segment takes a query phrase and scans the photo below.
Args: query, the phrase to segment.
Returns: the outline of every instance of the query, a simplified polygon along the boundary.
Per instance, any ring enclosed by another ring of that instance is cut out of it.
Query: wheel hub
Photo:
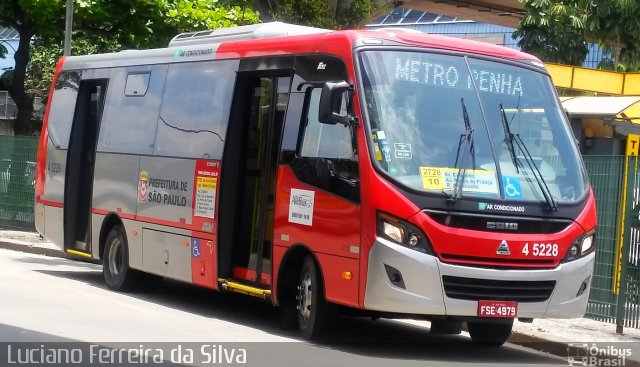
[[[309,319],[311,315],[312,291],[310,274],[306,273],[302,278],[298,286],[297,306],[298,312],[302,320],[306,323]]]
[[[108,263],[109,269],[112,274],[117,276],[120,272],[122,265],[122,242],[116,238],[111,244],[111,248],[108,255]]]

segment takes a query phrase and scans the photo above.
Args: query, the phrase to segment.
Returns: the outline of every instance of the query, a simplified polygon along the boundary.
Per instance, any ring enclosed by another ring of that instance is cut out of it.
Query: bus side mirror
[[[334,125],[338,123],[347,126],[349,126],[357,123],[355,118],[350,115],[348,106],[353,92],[353,87],[344,81],[339,82],[326,82],[322,89],[319,105],[319,122]]]

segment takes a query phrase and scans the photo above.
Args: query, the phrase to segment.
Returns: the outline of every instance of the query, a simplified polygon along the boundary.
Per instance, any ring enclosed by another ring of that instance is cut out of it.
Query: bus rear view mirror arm
[[[319,104],[319,120],[321,123],[334,125],[338,123],[346,126],[357,125],[358,121],[351,113],[351,100],[354,90],[353,86],[344,81],[338,82],[326,82],[323,87]]]

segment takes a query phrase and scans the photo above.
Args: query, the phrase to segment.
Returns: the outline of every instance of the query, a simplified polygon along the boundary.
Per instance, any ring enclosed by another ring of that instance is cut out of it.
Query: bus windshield
[[[546,201],[550,204],[574,202],[585,196],[588,186],[586,175],[565,116],[555,96],[549,76],[526,67],[464,56],[409,51],[369,50],[360,53],[361,72],[375,162],[395,181],[411,189],[450,197],[473,196],[523,201]]]

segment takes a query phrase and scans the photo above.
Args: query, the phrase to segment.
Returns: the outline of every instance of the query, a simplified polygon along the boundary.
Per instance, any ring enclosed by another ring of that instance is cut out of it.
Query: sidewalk
[[[532,324],[515,321],[511,338],[511,343],[557,355],[569,361],[573,361],[574,365],[625,366],[635,366],[640,367],[640,329],[625,328],[623,336],[615,333],[615,325],[584,318],[577,319],[535,319]],[[39,234],[16,231],[0,230],[0,248],[53,257],[68,258],[66,254],[56,246],[40,238]],[[624,355],[623,360],[619,355]]]

